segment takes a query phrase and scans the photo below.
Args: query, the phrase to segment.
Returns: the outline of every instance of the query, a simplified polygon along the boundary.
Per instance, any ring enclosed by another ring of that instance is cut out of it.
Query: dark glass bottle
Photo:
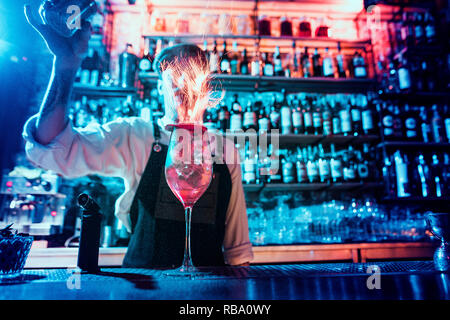
[[[339,41],[337,45],[338,50],[338,54],[336,56],[336,62],[337,70],[339,78],[346,78],[345,63],[344,57],[341,51],[341,44]]]
[[[410,104],[405,104],[404,107],[402,114],[403,112],[403,125],[404,131],[403,135],[407,140],[412,141],[417,141],[418,139],[418,121],[416,112],[408,105]]]
[[[240,61],[240,67],[239,67],[241,75],[248,75],[249,73],[249,63],[247,55],[247,50],[245,47],[243,50],[242,57],[243,55],[241,63]]]
[[[213,49],[210,53],[209,58],[210,72],[214,73],[218,73],[219,69],[219,56],[217,48],[217,42],[218,41],[214,40],[214,45]]]
[[[257,129],[257,118],[255,110],[252,108],[252,104],[251,101],[249,101],[245,110],[243,117],[243,129],[246,130],[252,129],[256,131]]]
[[[312,57],[313,65],[313,71],[314,77],[320,77],[323,75],[322,72],[322,68],[321,57],[319,53],[317,48],[315,48],[314,53]]]
[[[223,48],[222,53],[220,59],[220,72],[223,74],[227,74],[231,73],[231,67],[230,60],[228,56],[227,45],[225,40],[223,43]]]
[[[313,117],[312,111],[311,108],[311,103],[308,102],[310,101],[305,101],[306,104],[307,105],[303,107],[304,124],[305,130],[305,134],[314,134]]]
[[[220,108],[218,112],[219,129],[224,132],[230,128],[230,113],[226,104],[225,101],[222,100],[220,104]]]
[[[282,63],[282,61],[279,47],[278,46],[275,48],[275,52],[273,56],[273,61],[274,75],[277,76],[283,76],[285,75]]]
[[[303,77],[306,78],[312,77],[311,76],[311,65],[310,58],[308,52],[308,47],[305,47],[304,51],[301,56],[301,61]]]
[[[274,67],[272,61],[270,60],[269,53],[264,52],[262,55],[264,65],[263,70],[263,75],[266,76],[273,76],[274,74]]]

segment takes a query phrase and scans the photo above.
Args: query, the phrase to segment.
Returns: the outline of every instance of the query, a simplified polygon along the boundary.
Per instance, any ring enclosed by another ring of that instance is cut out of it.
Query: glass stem
[[[183,262],[182,267],[184,269],[187,271],[193,267],[193,265],[191,255],[190,239],[191,223],[192,207],[186,207],[185,210],[185,220],[186,224],[185,241],[185,246]]]

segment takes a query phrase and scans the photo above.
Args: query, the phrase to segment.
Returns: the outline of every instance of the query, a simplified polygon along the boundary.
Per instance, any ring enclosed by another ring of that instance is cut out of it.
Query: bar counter
[[[450,296],[450,274],[435,271],[433,261],[386,261],[384,262],[358,263],[285,264],[281,265],[253,265],[246,267],[225,267],[203,268],[194,279],[164,275],[164,270],[119,268],[102,268],[99,274],[81,274],[75,269],[26,269],[18,278],[1,280],[0,300],[18,299],[23,300],[123,300],[283,300],[336,300],[373,299],[401,300],[441,299],[448,300]]]

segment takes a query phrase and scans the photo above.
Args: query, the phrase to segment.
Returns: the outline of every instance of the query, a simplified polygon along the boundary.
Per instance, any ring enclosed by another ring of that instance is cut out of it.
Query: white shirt
[[[142,175],[149,158],[154,140],[152,124],[139,117],[121,118],[102,125],[95,124],[84,128],[75,128],[69,123],[66,127],[53,141],[46,145],[42,145],[35,140],[34,135],[38,115],[33,115],[24,126],[23,137],[26,141],[25,150],[28,158],[33,164],[46,170],[50,170],[67,178],[75,178],[93,174],[123,178],[125,189],[124,193],[115,201],[115,214],[122,222],[129,232],[131,233],[130,208]],[[226,264],[235,265],[251,261],[253,257],[252,246],[249,240],[245,198],[241,178],[241,169],[239,163],[227,163],[232,182],[231,194],[226,214],[223,250]],[[170,138],[169,133],[165,130],[161,130],[161,136],[160,143],[167,145]]]

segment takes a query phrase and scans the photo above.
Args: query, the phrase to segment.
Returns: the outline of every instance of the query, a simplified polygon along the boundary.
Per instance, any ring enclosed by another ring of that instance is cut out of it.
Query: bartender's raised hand
[[[91,27],[90,23],[86,21],[82,21],[81,25],[81,29],[76,31],[72,37],[66,38],[58,34],[47,25],[43,24],[37,12],[33,11],[30,5],[25,5],[24,10],[27,20],[42,37],[45,41],[49,50],[50,50],[55,57],[55,60],[58,65],[64,69],[78,69],[78,68],[88,49],[88,44],[91,34]]]

